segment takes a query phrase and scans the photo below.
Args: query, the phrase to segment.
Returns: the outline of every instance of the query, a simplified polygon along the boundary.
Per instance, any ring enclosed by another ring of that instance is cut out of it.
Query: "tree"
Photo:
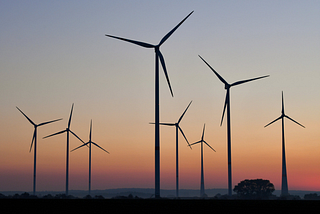
[[[251,180],[247,179],[242,181],[236,185],[233,191],[237,193],[238,197],[248,199],[266,199],[270,196],[271,196],[273,191],[275,190],[274,186],[269,180],[257,179],[253,179]]]

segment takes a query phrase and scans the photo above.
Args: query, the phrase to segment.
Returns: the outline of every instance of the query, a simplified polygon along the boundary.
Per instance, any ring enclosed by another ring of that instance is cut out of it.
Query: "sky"
[[[74,103],[71,130],[87,143],[89,139],[89,128],[91,118],[93,122],[92,140],[110,153],[110,155],[96,147],[92,148],[92,189],[129,188],[154,188],[154,126],[148,123],[154,122],[154,51],[104,36],[108,34],[155,44],[193,10],[194,12],[160,48],[164,56],[174,96],[170,92],[162,69],[160,69],[160,122],[176,122],[191,100],[193,101],[180,124],[190,143],[200,140],[204,123],[206,124],[205,139],[217,152],[204,146],[204,162],[205,188],[227,188],[227,147],[226,123],[220,124],[225,96],[225,87],[197,55],[201,55],[228,83],[265,75],[271,76],[231,88],[232,173],[233,187],[242,180],[260,178],[270,180],[277,190],[281,190],[281,121],[264,128],[264,126],[281,115],[281,91],[284,95],[286,114],[306,127],[302,128],[289,120],[285,120],[285,132],[288,182],[289,190],[301,190],[320,191],[319,127],[320,115],[320,71],[320,19],[319,14],[320,2],[316,0],[299,1],[295,0],[269,1],[265,0],[187,1],[127,1],[0,1],[0,98],[1,102],[0,123],[0,191],[32,191],[33,173],[33,149],[29,152],[34,128],[16,108],[17,106],[36,123],[62,118],[64,119],[38,128],[37,161],[37,191],[65,191],[66,134],[44,139],[42,137],[66,129],[72,104]],[[200,189],[200,145],[196,145],[191,149],[179,133],[179,172],[181,189]],[[175,129],[171,127],[160,127],[160,189],[175,189]],[[69,190],[88,190],[88,149],[84,147],[70,153]],[[80,141],[70,136],[70,150],[80,145]]]

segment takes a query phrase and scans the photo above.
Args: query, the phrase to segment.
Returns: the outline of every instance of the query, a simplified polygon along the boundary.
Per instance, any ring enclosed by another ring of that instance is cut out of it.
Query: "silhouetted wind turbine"
[[[179,130],[185,139],[187,143],[191,150],[191,147],[184,133],[179,125],[182,119],[192,102],[193,101],[191,101],[183,113],[178,120],[178,122],[174,123],[158,123],[161,125],[171,126],[175,126],[176,128],[176,197],[179,197],[179,174],[178,153],[178,134]],[[156,123],[152,123],[150,124],[154,124]]]
[[[284,119],[285,117],[290,120],[299,125],[305,128],[305,127],[285,114],[284,109],[284,105],[283,90],[282,93],[282,107],[281,116],[276,119],[263,127],[266,127],[270,125],[280,119],[282,119],[282,179],[281,192],[281,196],[287,196],[288,194],[288,188],[287,177],[286,164],[285,149],[285,145],[284,126]]]
[[[159,113],[159,58],[166,77],[167,82],[172,96],[173,96],[173,94],[166,68],[164,58],[161,52],[160,51],[160,47],[174,32],[193,12],[193,10],[189,15],[184,18],[181,22],[162,38],[158,45],[155,45],[143,42],[137,41],[132,40],[115,36],[109,35],[106,34],[106,36],[121,40],[141,46],[147,48],[154,48],[155,52],[155,196],[156,198],[160,198],[160,148],[159,150],[160,144],[160,136]]]
[[[69,133],[71,133],[78,139],[82,142],[84,143],[75,133],[70,130],[71,121],[73,109],[74,104],[72,104],[72,106],[70,114],[67,128],[64,130],[47,136],[42,138],[47,138],[56,135],[61,134],[65,132],[67,133],[67,140],[66,157],[66,195],[68,195],[68,186],[69,176],[68,178],[69,170]]]
[[[227,126],[228,146],[228,195],[231,196],[232,194],[232,180],[231,161],[231,127],[230,108],[230,88],[233,86],[239,85],[244,83],[263,78],[270,76],[268,75],[267,75],[255,78],[239,81],[230,84],[217,73],[199,54],[199,56],[215,74],[219,79],[225,86],[226,91],[227,89],[224,107],[220,126],[221,126],[223,121],[224,115],[226,109],[227,107]]]
[[[36,124],[25,114],[17,107],[16,107],[28,120],[34,127],[34,131],[32,141],[29,152],[31,152],[32,146],[34,141],[34,167],[33,184],[33,195],[35,195],[36,189],[36,156],[37,134],[37,128],[40,126],[44,125],[61,120],[63,119],[58,119],[46,122],[40,123],[41,124]]]
[[[71,152],[75,150],[80,148],[89,144],[89,196],[91,193],[91,144],[95,145],[96,146],[106,152],[109,153],[109,152],[104,149],[97,144],[91,141],[92,131],[92,119],[90,125],[89,141],[87,143],[83,144],[80,146],[72,150],[71,151]]]
[[[198,143],[201,143],[201,180],[200,193],[200,197],[203,197],[205,193],[204,188],[204,175],[203,158],[203,143],[204,143],[210,148],[214,151],[217,152],[205,141],[204,140],[204,133],[205,129],[205,125],[204,123],[203,131],[202,135],[201,140],[194,143],[190,144],[190,146],[194,145]]]

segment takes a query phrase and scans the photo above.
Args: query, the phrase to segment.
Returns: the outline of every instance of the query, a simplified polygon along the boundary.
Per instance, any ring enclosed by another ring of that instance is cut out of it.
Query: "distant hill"
[[[150,188],[116,188],[118,189],[95,190],[91,190],[91,196],[97,196],[101,195],[105,198],[110,198],[120,196],[127,196],[130,194],[142,198],[149,198],[154,197],[154,189]],[[200,189],[179,189],[179,196],[182,198],[186,197],[187,198],[194,198],[199,197],[200,193]],[[228,191],[227,189],[206,189],[205,192],[208,197],[213,197],[218,194],[222,195],[226,195]],[[299,195],[302,200],[305,194],[315,193],[320,194],[320,191],[308,191],[292,190],[288,192],[292,195]],[[87,190],[69,190],[69,195],[77,197],[83,197],[89,194]],[[161,197],[175,197],[176,190],[171,190],[161,189],[160,192]],[[40,191],[36,194],[41,197],[51,194],[52,195],[64,194],[64,191]],[[0,191],[4,195],[8,196],[9,195],[20,194],[24,193],[24,191]],[[274,194],[277,196],[280,196],[280,190],[275,190]],[[33,194],[30,191],[29,194]]]

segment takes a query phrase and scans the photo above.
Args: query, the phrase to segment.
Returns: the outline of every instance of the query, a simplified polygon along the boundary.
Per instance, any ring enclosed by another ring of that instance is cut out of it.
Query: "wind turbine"
[[[194,145],[198,143],[201,143],[201,180],[200,193],[200,197],[203,197],[205,193],[204,190],[204,177],[203,160],[203,143],[204,143],[210,148],[214,151],[217,152],[205,141],[204,140],[204,133],[205,129],[205,125],[204,123],[203,131],[202,135],[201,140],[194,143],[190,144],[190,146]]]
[[[230,84],[217,73],[200,55],[199,56],[215,74],[219,79],[225,86],[226,91],[227,89],[224,107],[220,126],[221,126],[223,121],[224,115],[226,109],[227,107],[227,131],[228,159],[228,195],[232,197],[232,179],[231,160],[231,130],[230,101],[230,88],[233,86],[239,85],[244,83],[263,78],[270,76],[268,75],[267,75],[255,78],[244,80],[238,81],[231,84]]]
[[[66,195],[68,195],[68,186],[69,176],[68,178],[69,170],[69,133],[73,134],[74,136],[82,142],[84,143],[75,133],[70,130],[71,121],[73,109],[74,104],[72,104],[72,106],[69,118],[68,125],[66,129],[61,131],[47,136],[42,138],[47,138],[53,136],[61,134],[65,132],[67,133],[67,140],[66,157]]]
[[[282,179],[281,192],[281,196],[287,196],[288,194],[287,174],[286,167],[285,147],[285,143],[284,128],[284,118],[286,118],[303,127],[304,129],[305,127],[285,114],[284,109],[284,105],[283,90],[282,93],[282,107],[281,116],[276,119],[263,127],[266,127],[270,125],[280,119],[282,120]]]
[[[176,197],[179,197],[179,174],[178,153],[178,136],[179,130],[185,139],[187,143],[191,150],[191,147],[184,133],[179,125],[182,119],[192,102],[193,101],[191,101],[183,113],[178,120],[178,122],[174,123],[158,123],[161,125],[171,126],[175,126],[176,130]],[[153,123],[152,123],[150,124],[155,124]]]
[[[155,45],[143,42],[128,39],[115,36],[109,35],[106,34],[106,36],[121,40],[141,46],[147,48],[154,48],[155,52],[155,198],[160,198],[160,127],[159,122],[160,118],[159,113],[159,58],[171,93],[172,97],[174,95],[173,94],[166,68],[164,58],[161,52],[160,51],[160,47],[174,32],[193,12],[193,11],[187,16],[175,27],[162,38],[158,45]]]
[[[36,156],[37,134],[37,128],[40,126],[44,125],[61,120],[63,119],[58,119],[46,122],[40,123],[41,124],[36,124],[25,114],[17,107],[16,107],[28,120],[34,127],[34,132],[33,136],[32,141],[29,152],[31,152],[32,146],[34,141],[34,167],[33,184],[33,195],[35,195],[36,189]]]
[[[96,146],[106,152],[109,153],[109,152],[104,149],[97,144],[91,141],[92,131],[92,119],[90,125],[89,141],[87,143],[83,144],[80,146],[72,150],[71,151],[71,152],[84,146],[87,146],[89,143],[89,196],[91,193],[91,144],[95,145]]]

